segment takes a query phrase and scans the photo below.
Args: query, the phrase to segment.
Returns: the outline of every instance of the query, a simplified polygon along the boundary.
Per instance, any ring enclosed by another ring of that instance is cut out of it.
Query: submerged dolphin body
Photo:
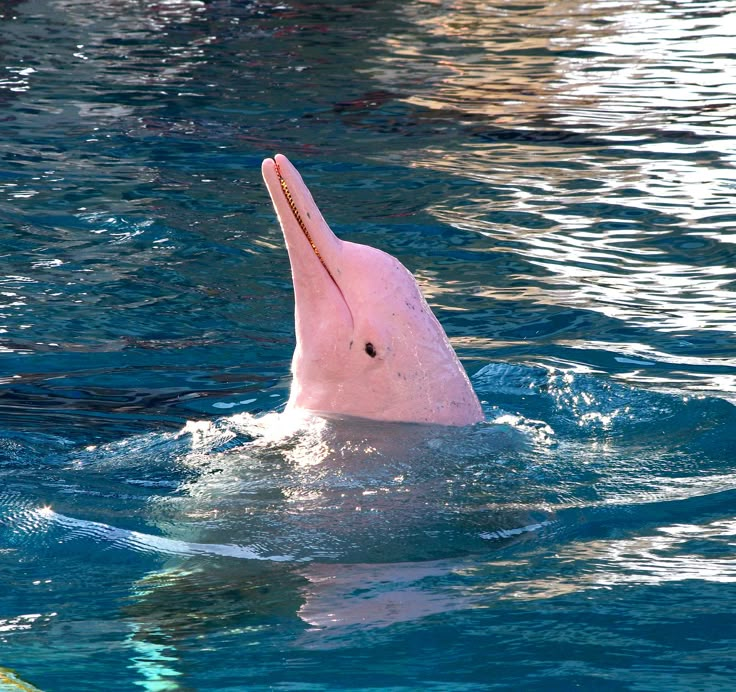
[[[263,161],[262,173],[283,230],[291,265],[295,297],[296,346],[292,363],[293,380],[287,410],[301,409],[320,414],[353,416],[377,420],[453,425],[467,425],[483,420],[483,412],[468,378],[442,328],[423,297],[411,273],[394,257],[373,247],[340,240],[329,228],[297,170],[282,154]]]

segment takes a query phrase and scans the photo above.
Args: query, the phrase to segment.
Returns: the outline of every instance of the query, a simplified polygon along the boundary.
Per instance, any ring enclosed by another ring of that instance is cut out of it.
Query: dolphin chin
[[[291,265],[295,299],[296,346],[292,363],[293,379],[287,409],[301,409],[327,415],[343,415],[377,420],[451,425],[469,425],[483,420],[483,412],[466,374],[442,328],[423,297],[413,276],[397,259],[373,247],[340,240],[329,227],[295,167],[281,154],[263,161],[263,177],[281,225]]]

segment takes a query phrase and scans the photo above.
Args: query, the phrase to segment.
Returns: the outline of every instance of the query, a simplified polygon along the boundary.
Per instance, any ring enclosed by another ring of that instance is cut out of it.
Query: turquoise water
[[[242,3],[188,0],[155,3],[33,0],[0,4],[0,128],[0,665],[41,690],[668,690],[733,690],[736,683],[736,208],[736,15],[731,2],[432,2]],[[292,431],[278,414],[287,398],[293,337],[291,281],[286,251],[258,169],[261,159],[282,151],[297,164],[336,233],[390,251],[415,273],[482,399],[489,423],[457,431],[355,421],[316,422]],[[0,667],[0,690],[23,686]]]

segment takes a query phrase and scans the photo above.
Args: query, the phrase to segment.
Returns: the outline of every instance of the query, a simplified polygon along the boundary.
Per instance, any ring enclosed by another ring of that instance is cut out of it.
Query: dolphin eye
[[[365,344],[365,351],[369,356],[373,358],[376,356],[376,352],[375,348],[372,343],[369,342]]]

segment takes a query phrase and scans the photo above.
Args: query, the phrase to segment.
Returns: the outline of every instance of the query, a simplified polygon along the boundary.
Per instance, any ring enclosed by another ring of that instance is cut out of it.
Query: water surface
[[[0,667],[0,688],[19,689],[21,679],[43,690],[485,690],[490,689],[731,690],[735,673],[736,399],[736,107],[735,13],[730,2],[407,2],[269,3],[28,0],[0,7],[0,128]],[[414,272],[483,400],[488,423],[460,431],[354,421],[316,421],[292,428],[279,414],[288,395],[294,307],[286,251],[259,173],[260,160],[279,151],[296,162],[336,233],[390,252]]]

